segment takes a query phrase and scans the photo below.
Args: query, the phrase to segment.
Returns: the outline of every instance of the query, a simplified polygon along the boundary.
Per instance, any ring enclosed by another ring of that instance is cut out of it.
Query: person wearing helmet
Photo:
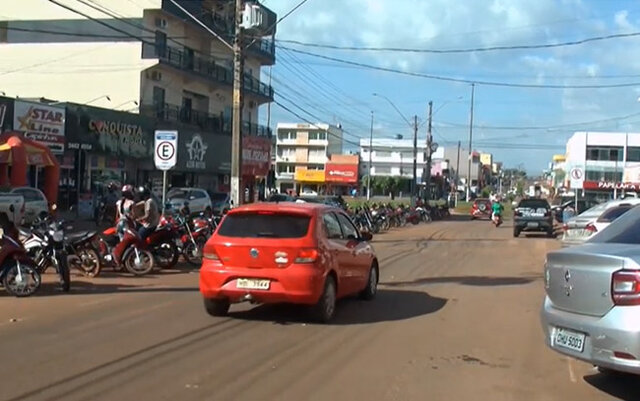
[[[121,190],[122,198],[116,202],[116,230],[121,240],[124,235],[124,231],[127,226],[132,210],[134,203],[134,188],[130,185],[124,185]]]
[[[144,186],[140,186],[138,189],[138,193],[141,202],[144,202],[144,215],[137,219],[142,226],[139,230],[139,234],[143,240],[154,231],[156,230],[160,217],[157,205],[153,198],[149,189]]]

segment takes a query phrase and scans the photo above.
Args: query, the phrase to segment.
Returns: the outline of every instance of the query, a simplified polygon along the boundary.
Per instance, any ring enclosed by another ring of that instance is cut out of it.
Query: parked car
[[[173,210],[180,210],[186,201],[192,214],[198,214],[203,213],[211,214],[213,211],[212,202],[209,195],[206,190],[198,188],[172,188],[167,194],[167,200]]]
[[[220,215],[232,208],[231,207],[231,199],[230,194],[226,193],[216,192],[209,193],[211,199],[212,205],[213,214]]]
[[[213,316],[227,315],[231,303],[247,301],[255,303],[290,303],[310,306],[313,318],[321,322],[327,322],[333,317],[337,299],[357,294],[364,299],[372,299],[376,294],[379,274],[377,257],[370,243],[371,234],[359,231],[349,217],[339,208],[313,203],[256,203],[230,210],[205,246],[200,274],[200,287],[206,311]]]
[[[587,226],[587,229],[590,229],[594,234],[603,231],[607,227],[614,221],[636,206],[637,205],[625,204],[620,205],[607,210],[599,216],[597,220],[589,226]]]
[[[490,219],[492,212],[492,204],[490,200],[485,198],[476,198],[473,203],[470,212],[472,220],[475,219]]]
[[[617,219],[604,230],[593,236],[583,245],[552,252],[547,255],[544,278],[546,294],[541,313],[541,318],[546,344],[556,352],[584,361],[604,369],[640,374],[640,267],[640,208],[633,208],[621,219]]]
[[[563,228],[562,247],[568,247],[583,244],[589,237],[595,233],[595,228],[594,224],[601,215],[606,211],[612,208],[622,205],[636,205],[640,204],[640,199],[635,198],[622,199],[614,200],[597,205],[581,214],[570,219],[563,224]]]
[[[9,222],[19,225],[22,223],[25,212],[25,202],[24,197],[20,195],[16,195],[8,193],[0,193],[0,213],[4,213],[7,217]]]
[[[527,198],[521,200],[516,207],[514,211],[513,236],[518,237],[522,231],[535,232],[546,232],[549,237],[554,237],[553,217],[551,212],[551,208],[547,200],[535,198]]]
[[[39,189],[30,187],[18,187],[10,190],[10,194],[18,195],[24,198],[24,210],[23,224],[31,224],[35,219],[43,213],[50,214],[50,209],[49,204],[44,194]]]

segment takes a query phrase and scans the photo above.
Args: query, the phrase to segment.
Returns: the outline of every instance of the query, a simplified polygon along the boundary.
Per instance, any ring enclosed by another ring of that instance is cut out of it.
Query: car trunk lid
[[[230,267],[265,268],[284,268],[295,262],[301,251],[310,250],[316,246],[312,234],[311,215],[274,212],[231,213],[226,216],[217,232],[208,243],[204,253],[214,253],[223,265]]]
[[[613,244],[587,244],[579,247],[566,249],[548,254],[545,272],[545,287],[548,296],[556,308],[575,313],[594,316],[604,316],[613,306],[611,294],[611,282],[613,273],[624,267],[629,246]]]

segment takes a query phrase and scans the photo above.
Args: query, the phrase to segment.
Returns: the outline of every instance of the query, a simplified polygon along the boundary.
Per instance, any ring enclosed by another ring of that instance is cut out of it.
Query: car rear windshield
[[[214,193],[210,194],[211,201],[224,201],[227,199],[227,195],[224,193]]]
[[[593,236],[588,242],[593,243],[610,243],[633,244],[640,244],[640,208],[633,208],[624,215],[624,218],[620,218],[615,220],[605,229]]]
[[[227,237],[246,238],[300,238],[305,237],[309,229],[310,216],[292,214],[260,212],[252,212],[250,213],[235,213],[227,215],[218,231],[219,235]]]
[[[176,198],[186,198],[187,196],[187,192],[183,190],[179,189],[172,189],[174,190],[170,190],[167,194],[167,198],[171,199]]]
[[[546,200],[534,199],[530,199],[526,200],[522,200],[518,206],[518,208],[540,209],[548,209],[550,208],[549,204]]]
[[[624,214],[633,207],[629,205],[627,206],[621,206],[612,208],[604,212],[597,220],[597,222],[609,223],[615,220],[619,217]]]

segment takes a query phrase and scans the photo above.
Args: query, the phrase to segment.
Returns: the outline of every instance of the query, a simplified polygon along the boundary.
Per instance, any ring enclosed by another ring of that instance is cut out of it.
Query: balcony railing
[[[192,0],[188,1],[178,1],[184,9],[194,15],[198,16],[198,19],[228,42],[229,43],[233,42],[234,30],[234,22],[232,17],[227,17],[212,10],[206,9],[203,6],[202,1],[197,1]],[[248,50],[259,56],[264,58],[271,64],[275,63],[275,45],[272,40],[264,39],[258,39],[248,47]],[[188,22],[193,22],[190,17],[168,0],[162,0],[162,9]],[[245,45],[250,43],[254,40],[247,37]]]
[[[170,104],[165,103],[156,105],[142,105],[141,110],[142,114],[159,120],[196,126],[204,130],[219,133],[226,135],[231,135],[231,124],[220,115],[216,115],[205,112]],[[268,127],[246,121],[244,121],[242,131],[243,135],[271,137],[273,131]]]
[[[195,55],[173,47],[165,46],[166,47],[156,46],[154,49],[154,56],[166,63],[176,68],[192,72],[226,85],[233,85],[233,71],[229,68],[218,64],[212,59]],[[245,92],[249,92],[269,99],[273,99],[274,92],[272,87],[263,83],[258,79],[245,72],[244,81],[244,88]]]

